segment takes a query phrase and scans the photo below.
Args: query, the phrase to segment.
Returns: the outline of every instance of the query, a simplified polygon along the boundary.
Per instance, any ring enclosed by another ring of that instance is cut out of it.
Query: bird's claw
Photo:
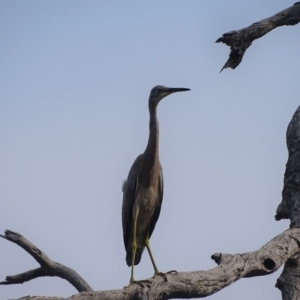
[[[144,288],[146,286],[151,285],[152,282],[149,280],[141,280],[135,281],[137,280],[133,280],[131,281],[130,281],[128,286],[124,287],[125,288],[129,287],[133,284],[137,284],[141,287]]]
[[[170,274],[175,273],[173,274],[177,274],[179,273],[175,270],[171,270],[165,273],[166,274]]]
[[[165,282],[168,282],[167,275],[167,274],[171,274],[173,273],[177,274],[179,273],[175,270],[171,270],[165,273],[161,272],[159,272],[155,273],[153,277],[154,278],[157,276],[162,276]]]
[[[166,274],[167,273],[159,272],[157,273],[156,274],[155,272],[154,277],[158,276],[162,276],[165,282],[169,282],[168,281]]]

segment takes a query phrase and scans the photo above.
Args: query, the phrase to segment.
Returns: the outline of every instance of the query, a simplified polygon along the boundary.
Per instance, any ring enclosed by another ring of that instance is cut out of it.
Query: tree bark
[[[279,205],[275,217],[276,220],[286,219],[289,218],[291,222],[290,224],[290,228],[300,228],[300,105],[294,114],[288,127],[286,136],[289,155],[284,176],[284,187],[282,193],[282,201]],[[300,298],[300,253],[296,253],[295,255],[289,258],[285,264],[284,269],[275,286],[281,290],[283,300],[295,300]]]
[[[226,33],[215,42],[218,43],[225,43],[228,47],[229,45],[231,50],[229,58],[223,67],[220,72],[226,68],[230,68],[235,69],[241,62],[246,51],[248,47],[250,47],[253,41],[263,36],[269,32],[277,27],[288,25],[286,26],[299,24],[300,18],[300,2],[296,2],[294,5],[268,18],[264,19],[238,31],[231,31]]]
[[[286,136],[288,152],[289,153],[288,160],[286,166],[286,170],[284,176],[284,187],[282,193],[282,201],[279,205],[276,212],[275,219],[277,220],[286,219],[290,219],[291,222],[290,227],[293,228],[300,228],[300,105],[294,114],[290,123],[288,127]]]
[[[257,251],[234,255],[221,253],[216,253],[211,257],[219,266],[207,271],[183,272],[166,274],[167,281],[161,276],[147,279],[147,282],[143,284],[134,284],[119,290],[103,291],[94,292],[91,290],[74,295],[68,298],[46,297],[27,297],[26,300],[88,300],[92,299],[97,300],[139,299],[160,300],[176,298],[202,298],[213,294],[242,278],[272,274],[285,262],[299,252],[300,238],[300,228],[289,229],[277,236]],[[19,234],[10,231],[6,231],[6,236],[1,236],[15,243],[20,246],[33,256],[38,256],[34,258],[39,261],[43,270],[45,262],[50,259],[26,239]],[[20,283],[20,280],[14,280],[14,278],[19,279],[20,275],[8,276],[3,284],[11,284]],[[75,271],[68,273],[68,281],[71,283],[77,280],[79,275]],[[60,273],[55,273],[57,268],[51,268],[51,273],[44,276],[58,276],[63,278]],[[53,262],[47,262],[47,266],[51,266]],[[63,266],[64,270],[72,270]],[[27,280],[34,279],[28,276]]]
[[[290,257],[286,263],[285,264],[284,269],[282,273],[278,279],[276,284],[275,286],[281,291],[283,300],[297,300],[299,299],[300,291],[300,276],[299,278],[300,270],[300,254],[299,252],[294,255],[295,256]]]

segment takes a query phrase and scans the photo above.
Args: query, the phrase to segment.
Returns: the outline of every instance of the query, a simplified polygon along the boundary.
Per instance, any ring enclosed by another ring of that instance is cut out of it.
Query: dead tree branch
[[[167,283],[163,277],[150,278],[148,283],[141,286],[135,284],[120,290],[103,291],[93,292],[91,289],[87,292],[80,293],[66,299],[71,300],[92,300],[145,299],[153,300],[158,299],[187,298],[200,298],[208,296],[215,293],[242,278],[265,275],[275,272],[279,267],[300,250],[300,228],[289,229],[277,236],[257,251],[234,255],[221,253],[216,253],[211,257],[219,266],[207,271],[183,272],[175,274],[167,274]],[[33,256],[41,265],[42,269],[46,268],[46,276],[58,276],[66,279],[67,276],[62,277],[60,272],[55,271],[58,269],[71,270],[63,266],[57,267],[48,257],[22,236],[16,233],[7,230],[4,238],[16,243]],[[73,283],[78,280],[79,275],[73,271],[68,273],[68,281],[74,285]],[[61,300],[66,298],[42,297],[29,297],[25,300]],[[7,284],[20,283],[19,275],[6,277]],[[38,276],[30,278],[28,276],[27,281]],[[89,288],[86,283],[84,287]]]
[[[79,292],[86,291],[93,291],[93,289],[82,279],[78,273],[71,269],[65,266],[53,261],[44,253],[24,237],[18,233],[9,230],[5,230],[5,235],[0,235],[1,237],[18,245],[31,255],[40,265],[42,267],[35,269],[31,270],[23,273],[11,276],[6,276],[6,281],[0,282],[0,285],[6,285],[22,283],[29,281],[38,277],[49,276],[56,276],[62,278],[66,280],[76,288]]]
[[[285,219],[289,218],[291,222],[290,227],[293,228],[300,228],[300,105],[294,114],[288,127],[286,136],[289,155],[284,176],[284,187],[282,193],[282,201],[278,206],[275,218],[277,220]],[[300,270],[300,254],[296,253],[295,255],[289,258],[285,264],[284,269],[277,281],[276,285],[281,291],[283,300],[294,300],[300,298],[300,280],[299,276]]]
[[[248,47],[250,47],[253,41],[263,36],[269,32],[277,27],[288,25],[286,26],[299,24],[300,18],[300,2],[296,2],[294,5],[268,18],[264,19],[238,31],[231,31],[226,33],[215,42],[218,43],[225,43],[228,47],[229,45],[231,50],[229,58],[223,67],[220,72],[226,68],[230,68],[235,69],[241,62],[246,51]]]

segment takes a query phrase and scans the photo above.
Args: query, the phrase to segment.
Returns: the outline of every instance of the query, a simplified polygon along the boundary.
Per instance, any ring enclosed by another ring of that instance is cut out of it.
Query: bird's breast
[[[158,191],[156,187],[157,186],[148,187],[146,188],[142,186],[140,186],[137,191],[137,195],[136,199],[135,204],[138,209],[138,224],[140,220],[141,221],[147,223],[146,220],[150,221],[156,208],[158,204]]]
[[[139,188],[137,192],[137,195],[136,202],[139,207],[140,212],[142,210],[149,213],[153,209],[156,207],[157,202],[156,200],[158,195],[157,191],[158,190],[153,187],[150,187],[146,188]]]
[[[158,204],[158,191],[156,187],[147,187],[147,188],[140,186],[137,191],[135,204],[134,204],[138,210],[137,228],[137,232],[142,232],[147,231],[153,216],[155,210]]]

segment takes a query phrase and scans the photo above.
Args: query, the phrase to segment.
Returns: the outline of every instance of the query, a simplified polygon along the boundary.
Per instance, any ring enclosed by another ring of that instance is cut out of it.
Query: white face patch
[[[122,187],[122,191],[124,194],[127,190],[128,186],[128,180],[126,179],[127,180],[123,180]]]

